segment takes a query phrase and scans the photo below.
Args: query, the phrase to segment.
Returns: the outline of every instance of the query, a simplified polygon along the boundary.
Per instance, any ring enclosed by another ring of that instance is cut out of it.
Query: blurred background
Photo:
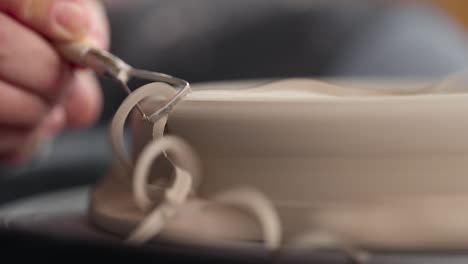
[[[467,1],[457,0],[432,0],[432,3],[450,16],[455,19],[456,22],[461,23],[464,28],[468,30],[468,3]]]
[[[339,1],[317,0],[106,0],[112,35],[111,51],[136,67],[167,73],[187,80],[195,85],[202,82],[295,77],[412,78],[439,79],[448,74],[468,67],[468,1],[460,0],[393,1],[383,0]],[[107,137],[109,119],[125,96],[116,84],[105,79],[101,79],[105,102],[100,121],[90,129],[78,131],[66,131],[44,149],[33,163],[19,168],[3,168],[0,172],[0,203],[5,203],[35,194],[79,186],[92,186],[96,180],[105,175],[112,161],[112,155]]]
[[[112,51],[137,67],[163,72],[183,78],[194,84],[209,81],[242,79],[275,78],[298,76],[316,77],[329,76],[337,77],[438,78],[468,66],[468,57],[466,36],[468,25],[468,2],[460,0],[414,0],[398,1],[376,0],[345,1],[303,0],[200,0],[196,1],[182,0],[106,0],[111,21],[112,35]],[[105,82],[106,105],[101,122],[107,122],[122,99],[122,93]]]

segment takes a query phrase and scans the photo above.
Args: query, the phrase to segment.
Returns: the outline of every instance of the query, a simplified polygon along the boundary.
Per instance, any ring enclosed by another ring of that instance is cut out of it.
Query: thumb
[[[83,0],[0,0],[0,10],[8,13],[26,25],[52,41],[57,42],[70,41],[80,39],[86,35],[90,27],[90,17],[89,10]]]

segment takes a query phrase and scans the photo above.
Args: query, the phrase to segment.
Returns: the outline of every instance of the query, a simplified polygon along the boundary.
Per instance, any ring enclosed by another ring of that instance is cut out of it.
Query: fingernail
[[[53,109],[50,114],[44,125],[44,135],[45,139],[50,139],[57,135],[61,130],[65,121],[65,111],[63,107],[59,106]]]
[[[101,49],[107,49],[107,47],[106,42],[104,36],[98,34],[93,32],[88,39],[92,46]]]
[[[92,43],[96,47],[103,49],[108,49],[108,37],[109,37],[107,32],[109,31],[108,26],[109,26],[107,21],[102,18],[107,17],[106,11],[103,4],[99,1],[86,1],[87,9],[94,11],[90,13],[90,20],[93,22],[89,29],[88,35]]]
[[[88,15],[86,11],[85,7],[77,3],[71,2],[58,2],[53,8],[52,14],[53,20],[53,29],[58,36],[69,39],[74,38],[80,37],[87,33],[89,25]]]

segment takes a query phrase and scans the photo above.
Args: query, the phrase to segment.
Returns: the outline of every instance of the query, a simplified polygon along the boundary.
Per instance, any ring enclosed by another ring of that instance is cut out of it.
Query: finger
[[[47,112],[48,107],[46,103],[37,96],[0,80],[0,126],[9,126],[27,128],[32,128],[40,124]]]
[[[51,111],[47,117],[38,129],[40,131],[36,132],[40,135],[40,138],[47,141],[48,140],[53,138],[58,134],[65,128],[66,122],[66,113],[65,108],[61,105],[56,105]]]
[[[0,159],[14,165],[22,164],[33,158],[45,144],[48,144],[51,139],[65,127],[65,111],[63,106],[58,105],[52,109],[43,123],[34,130],[28,130],[21,143],[9,151],[0,155]]]
[[[88,34],[88,38],[90,42],[94,44],[95,47],[103,49],[109,49],[110,43],[109,44],[110,38],[110,26],[107,17],[106,11],[101,1],[95,0],[89,0],[85,2],[89,10],[91,10],[90,15],[90,25]]]
[[[10,17],[0,13],[0,79],[4,80],[18,87],[22,87],[33,93],[38,95],[47,100],[52,100],[59,96],[62,88],[68,80],[66,76],[70,74],[70,67],[64,63],[52,47],[42,38],[34,32],[20,24]]]
[[[7,126],[0,126],[0,154],[10,153],[14,150],[20,148],[24,142],[27,138],[30,131],[29,129],[14,128]]]
[[[90,71],[77,71],[74,79],[68,91],[63,103],[65,107],[66,111],[67,127],[75,129],[88,127],[96,122],[102,109],[102,93],[98,82],[95,76]]]
[[[82,38],[88,32],[89,26],[89,15],[83,0],[2,0],[0,3],[0,9],[9,13],[20,21],[54,41],[69,41]]]

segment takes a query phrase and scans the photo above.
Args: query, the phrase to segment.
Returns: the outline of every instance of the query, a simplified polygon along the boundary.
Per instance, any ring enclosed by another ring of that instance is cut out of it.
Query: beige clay
[[[197,243],[253,241],[260,241],[270,248],[286,247],[305,234],[326,233],[355,248],[404,249],[464,249],[468,247],[468,139],[468,117],[468,94],[421,94],[406,92],[399,88],[378,90],[345,87],[307,79],[289,79],[250,88],[207,90],[193,90],[167,116],[152,124],[142,120],[137,112],[131,117],[132,149],[128,158],[120,145],[122,124],[128,110],[117,114],[112,127],[112,140],[118,159],[112,172],[97,185],[91,197],[90,214],[93,221],[102,228],[127,237],[153,212],[159,212],[158,206],[172,199],[167,197],[182,170],[190,180],[190,191],[171,210],[170,216],[160,217],[154,222],[161,228],[147,232],[143,240],[133,237],[132,242],[142,243],[158,236]],[[171,88],[156,82],[141,88],[130,95],[146,98],[141,104],[144,111],[156,111],[171,95]],[[167,137],[177,143],[167,145],[166,149],[175,148],[172,155],[148,158],[147,150]]]

